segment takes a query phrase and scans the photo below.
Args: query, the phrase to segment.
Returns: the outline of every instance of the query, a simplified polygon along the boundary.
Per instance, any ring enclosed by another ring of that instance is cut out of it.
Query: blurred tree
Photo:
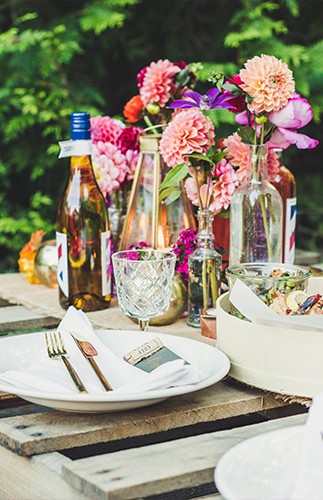
[[[173,61],[202,62],[204,67],[196,86],[197,91],[204,91],[210,88],[207,78],[211,71],[216,70],[233,76],[248,58],[263,53],[275,55],[288,63],[295,75],[297,91],[309,100],[315,113],[315,121],[306,127],[305,133],[322,141],[322,132],[318,125],[323,108],[323,84],[322,73],[323,41],[321,33],[323,14],[323,2],[312,0],[156,0],[57,0],[53,1],[33,0],[1,0],[0,5],[0,271],[17,270],[18,252],[37,228],[47,231],[46,239],[54,236],[56,209],[68,175],[68,160],[57,160],[59,148],[57,142],[69,138],[69,118],[72,111],[88,111],[93,115],[122,116],[123,105],[138,92],[136,74],[152,61],[168,58]],[[311,186],[311,178],[315,183],[321,154],[320,147],[310,151],[300,151],[293,147],[285,153],[284,160],[296,177],[298,186],[302,185],[305,170],[307,186]],[[214,114],[218,138],[235,131],[234,114],[224,112]],[[298,204],[305,211],[309,208],[308,226],[317,226],[317,220],[309,215],[323,205],[318,191],[314,208],[299,189]],[[313,236],[311,246],[322,245],[321,240]]]

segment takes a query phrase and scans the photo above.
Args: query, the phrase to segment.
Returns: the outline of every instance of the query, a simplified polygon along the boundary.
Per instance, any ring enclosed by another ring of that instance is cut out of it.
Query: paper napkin
[[[307,420],[305,424],[296,476],[296,480],[290,496],[290,500],[322,500],[323,496],[323,392],[313,398],[313,401],[309,411]]]
[[[71,306],[64,317],[57,329],[61,334],[72,365],[80,377],[88,392],[95,394],[105,393],[105,391],[89,363],[83,356],[69,332],[73,331],[78,332],[92,344],[99,354],[94,359],[114,390],[113,392],[141,392],[187,384],[193,384],[199,382],[199,372],[197,366],[185,365],[182,359],[166,363],[158,369],[148,373],[126,362],[111,351],[96,335],[87,316],[81,311]],[[0,375],[0,379],[10,385],[26,389],[36,389],[41,391],[65,394],[78,392],[65,367],[62,360],[50,360],[47,355],[44,334],[40,334],[43,339],[44,347],[43,356],[26,370],[10,370]]]
[[[229,297],[230,301],[236,308],[241,313],[253,323],[285,328],[302,329],[317,331],[323,331],[323,315],[280,315],[271,309],[247,286],[241,280],[237,279],[233,286]]]

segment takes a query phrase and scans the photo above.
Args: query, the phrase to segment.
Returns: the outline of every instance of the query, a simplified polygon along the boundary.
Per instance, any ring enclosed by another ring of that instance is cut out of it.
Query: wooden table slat
[[[244,440],[259,434],[284,427],[305,424],[307,415],[298,415],[291,417],[244,427],[207,434],[203,436],[195,436],[164,443],[92,457],[63,464],[63,477],[72,485],[82,493],[101,500],[130,500],[180,489],[184,487],[195,486],[212,482],[215,467],[218,461],[227,450]]]
[[[206,389],[189,394],[168,399],[155,405],[134,410],[116,413],[90,414],[67,413],[59,411],[53,411],[0,419],[0,444],[19,454],[27,456],[54,451],[137,436],[141,436],[183,427],[205,422],[210,422],[284,406],[284,401],[262,391],[237,385],[234,381],[229,380],[220,382]]]

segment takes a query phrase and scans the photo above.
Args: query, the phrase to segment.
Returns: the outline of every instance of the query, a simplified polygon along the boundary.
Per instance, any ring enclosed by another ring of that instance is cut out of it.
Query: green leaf
[[[204,155],[200,153],[194,153],[186,156],[189,156],[187,157],[195,158],[207,161],[208,162],[213,164],[213,160],[209,158],[210,157]]]
[[[243,143],[248,144],[252,144],[254,140],[254,133],[255,133],[253,128],[245,126],[246,127],[239,127],[237,130],[238,135],[240,136]]]
[[[220,151],[213,156],[213,161],[215,165],[216,165],[221,162],[221,161],[227,154],[227,153]]]
[[[170,204],[181,196],[181,190],[177,189],[176,189],[171,193],[170,193],[168,197],[165,199],[164,203],[165,205],[169,205]]]
[[[159,196],[159,203],[172,193],[174,191],[179,189],[175,187],[172,187],[162,190]]]
[[[176,184],[185,178],[188,173],[188,166],[185,164],[179,164],[171,170],[169,171],[161,185],[159,189],[164,189],[164,188],[172,186]]]

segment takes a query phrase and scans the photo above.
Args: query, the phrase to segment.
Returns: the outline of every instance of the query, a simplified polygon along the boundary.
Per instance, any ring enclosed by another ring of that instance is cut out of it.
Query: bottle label
[[[102,280],[102,294],[103,296],[111,294],[111,242],[110,231],[106,231],[101,233],[101,258]]]
[[[60,153],[58,157],[59,159],[61,158],[75,156],[91,155],[92,149],[92,140],[70,140],[68,141],[63,141],[59,142],[61,149]]]
[[[295,241],[296,219],[296,198],[287,198],[286,201],[285,226],[285,231],[284,254],[284,262],[288,264],[293,264],[295,256]]]
[[[56,232],[56,245],[58,254],[57,273],[57,278],[58,284],[60,288],[66,297],[70,296],[69,295],[69,290],[68,267],[68,256],[67,235],[59,232]]]

